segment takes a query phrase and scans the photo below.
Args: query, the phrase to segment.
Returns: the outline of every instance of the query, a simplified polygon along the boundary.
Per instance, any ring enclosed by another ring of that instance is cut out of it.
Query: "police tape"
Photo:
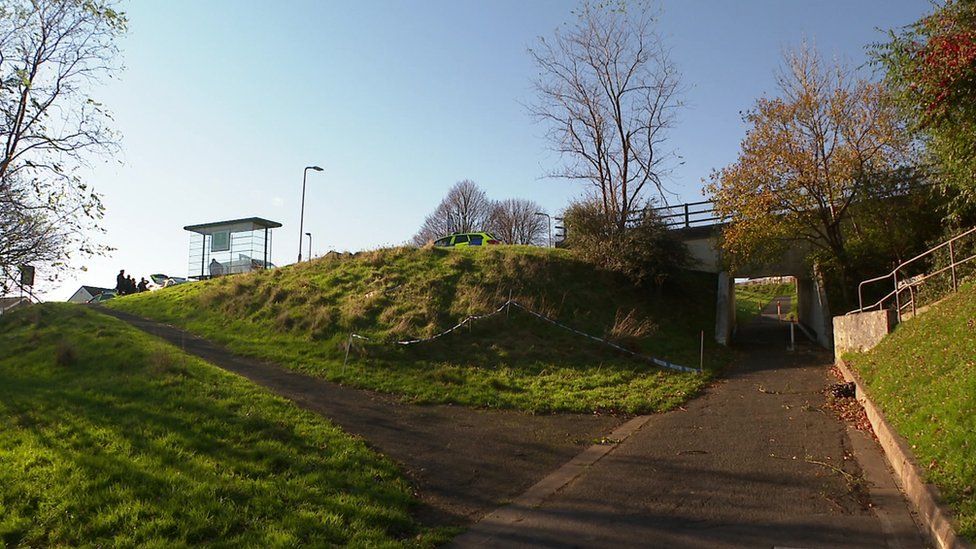
[[[623,353],[648,362],[660,367],[681,372],[702,373],[702,370],[679,365],[668,361],[634,352],[606,339],[595,336],[571,327],[530,309],[514,300],[508,300],[492,312],[481,315],[472,315],[465,318],[450,328],[427,338],[417,338],[395,341],[387,341],[375,340],[357,333],[351,333],[349,338],[374,343],[386,343],[403,346],[408,346],[433,341],[451,333],[474,321],[485,319],[495,316],[505,311],[510,307],[515,307],[541,320],[568,331],[596,342],[603,344]],[[346,352],[346,360],[348,360],[348,346]]]

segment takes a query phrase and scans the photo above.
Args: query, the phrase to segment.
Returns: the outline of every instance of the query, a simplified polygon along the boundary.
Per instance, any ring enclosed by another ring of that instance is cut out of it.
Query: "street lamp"
[[[551,218],[549,214],[542,212],[535,212],[535,215],[545,216],[547,218],[548,230],[548,247],[552,248],[552,227]]]
[[[308,170],[314,170],[319,172],[323,171],[323,168],[316,166],[308,166],[304,168],[303,177],[303,181],[301,205],[300,224],[300,238],[298,258],[298,262],[301,262],[302,258],[301,248],[303,235],[303,219],[304,213],[305,191]]]
[[[310,261],[313,257],[312,250],[312,233],[306,231],[305,235],[308,236],[308,258]]]

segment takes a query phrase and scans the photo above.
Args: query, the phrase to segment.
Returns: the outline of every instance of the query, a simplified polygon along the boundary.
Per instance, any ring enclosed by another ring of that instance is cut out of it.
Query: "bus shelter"
[[[203,279],[230,274],[243,273],[275,266],[270,262],[272,247],[272,229],[282,227],[280,223],[257,217],[238,219],[185,226],[184,229],[192,233],[189,250],[188,277],[196,279]]]

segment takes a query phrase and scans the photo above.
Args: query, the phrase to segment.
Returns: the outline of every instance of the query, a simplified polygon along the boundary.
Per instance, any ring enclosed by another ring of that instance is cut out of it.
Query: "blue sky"
[[[189,236],[183,225],[256,215],[284,223],[275,235],[273,260],[280,265],[295,261],[298,243],[298,216],[303,166],[318,163],[326,171],[309,175],[305,228],[314,234],[314,252],[367,249],[406,242],[452,184],[466,178],[476,181],[494,198],[532,198],[554,213],[584,189],[577,184],[541,178],[559,162],[522,106],[533,98],[530,83],[535,73],[525,49],[572,19],[573,2],[551,0],[298,2],[144,0],[122,4],[130,19],[130,32],[121,44],[126,71],[94,93],[111,109],[123,138],[121,158],[96,164],[89,176],[108,206],[103,242],[118,249],[109,257],[85,261],[88,269],[47,294],[51,299],[66,299],[81,283],[111,287],[120,267],[140,277],[155,272],[186,275]],[[677,168],[667,186],[685,200],[701,199],[701,178],[735,160],[744,130],[740,116],[761,94],[774,92],[772,79],[783,49],[808,39],[824,53],[860,65],[866,61],[865,45],[884,38],[881,30],[906,25],[932,9],[927,0],[735,1],[663,1],[660,28],[684,77],[686,107],[671,138],[685,163]]]

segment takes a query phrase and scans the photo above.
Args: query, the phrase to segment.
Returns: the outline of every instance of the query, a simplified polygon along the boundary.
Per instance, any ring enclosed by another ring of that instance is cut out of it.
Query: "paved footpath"
[[[651,417],[621,444],[563,485],[557,484],[543,497],[522,498],[488,516],[453,542],[455,547],[925,547],[901,495],[893,484],[876,443],[861,432],[850,431],[825,408],[821,390],[829,383],[827,367],[832,357],[808,344],[791,353],[786,351],[788,328],[776,319],[775,299],[761,316],[738,334],[737,345],[742,355],[731,375],[680,410]],[[871,507],[853,488],[860,484],[870,486]],[[785,315],[789,310],[789,298],[779,298]]]
[[[98,311],[123,320],[221,368],[239,374],[304,407],[329,418],[349,433],[361,436],[372,446],[398,463],[413,483],[423,504],[416,514],[421,521],[432,524],[468,525],[524,491],[550,472],[571,459],[594,440],[602,438],[623,421],[618,418],[585,414],[534,415],[512,411],[475,409],[459,406],[405,404],[388,395],[347,387],[268,363],[236,355],[217,345],[174,327],[99,306]]]

